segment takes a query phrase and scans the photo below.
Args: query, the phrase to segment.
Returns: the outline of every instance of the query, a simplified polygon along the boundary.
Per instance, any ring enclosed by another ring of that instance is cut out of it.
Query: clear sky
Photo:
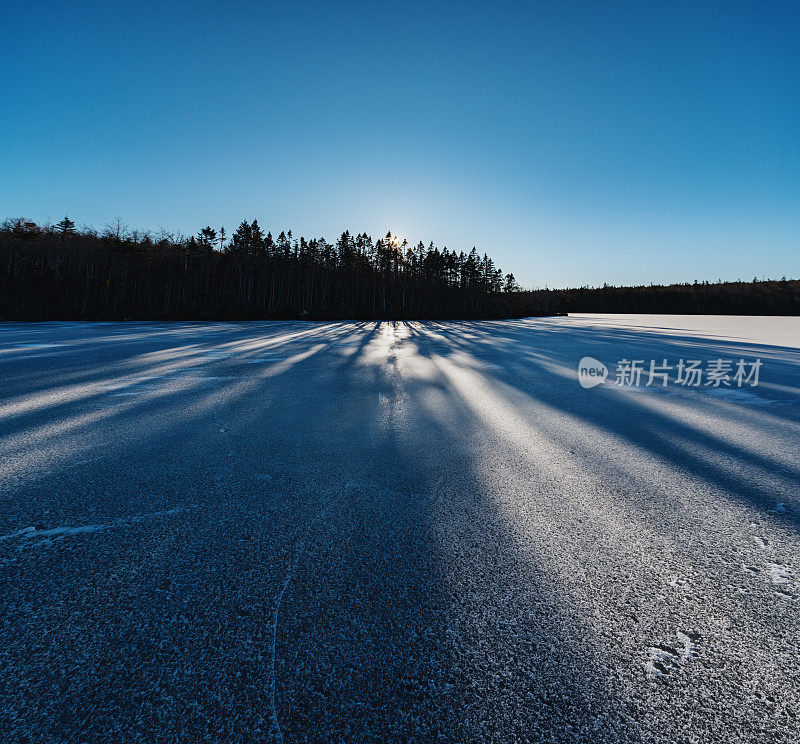
[[[55,221],[67,213],[80,224],[100,226],[118,216],[131,226],[196,232],[204,225],[235,227],[245,217],[267,228],[335,239],[344,228],[380,236],[387,231],[458,250],[486,251],[528,287],[800,276],[800,4],[797,0],[620,2],[350,2],[36,2],[4,2],[0,51],[0,215]]]

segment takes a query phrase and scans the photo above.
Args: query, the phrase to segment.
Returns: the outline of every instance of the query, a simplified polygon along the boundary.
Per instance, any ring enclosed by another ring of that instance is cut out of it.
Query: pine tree
[[[63,235],[70,235],[75,234],[75,223],[66,215],[60,222],[55,225],[56,229]]]
[[[209,226],[205,226],[197,235],[196,239],[198,244],[203,248],[210,250],[213,248],[217,240],[217,232]]]

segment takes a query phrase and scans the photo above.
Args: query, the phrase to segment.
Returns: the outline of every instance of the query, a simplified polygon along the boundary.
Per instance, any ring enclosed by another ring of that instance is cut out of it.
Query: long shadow
[[[380,341],[381,324],[318,324],[302,337],[302,348],[323,347],[286,368],[245,361],[287,328],[240,324],[212,342],[212,350],[247,348],[230,358],[200,362],[210,379],[163,395],[136,397],[101,419],[77,420],[68,440],[94,453],[103,449],[104,427],[119,427],[127,435],[107,437],[103,464],[86,466],[93,479],[58,465],[42,481],[8,489],[2,508],[8,531],[47,519],[46,527],[110,521],[115,515],[190,506],[160,530],[145,520],[130,524],[130,534],[110,530],[8,554],[3,594],[9,622],[1,625],[4,676],[15,684],[13,735],[96,740],[112,729],[129,740],[195,739],[288,741],[512,741],[589,741],[612,729],[621,741],[640,738],[625,692],[584,632],[585,617],[560,594],[549,556],[521,548],[522,530],[495,504],[484,470],[471,443],[483,429],[465,400],[442,375],[412,369],[417,362],[434,371],[438,357],[516,360],[525,352],[570,370],[592,341],[651,353],[665,345],[702,352],[702,340],[681,335],[592,333],[531,326],[527,323],[400,323],[401,339],[380,358],[368,356]],[[691,450],[710,449],[768,477],[777,464],[769,455],[725,440],[725,432],[701,431],[608,390],[583,391],[542,362],[534,376],[496,367],[475,366],[499,391],[505,386],[628,443],[797,529],[797,510],[776,516],[770,483],[747,481]],[[712,349],[773,358],[775,381],[796,386],[796,350],[714,342]],[[57,406],[33,417],[8,420],[7,433],[57,421],[66,411]],[[125,351],[117,366],[144,374],[159,369],[136,349]],[[39,391],[91,379],[92,360],[79,371],[64,370]],[[798,417],[786,410],[769,414],[793,426]],[[29,448],[56,440],[44,430]],[[92,399],[66,408],[77,416]]]
[[[262,738],[270,734],[270,618],[286,572],[283,562],[306,524],[314,521],[326,478],[341,463],[334,449],[325,464],[306,459],[301,438],[323,407],[282,410],[282,401],[297,401],[297,380],[312,390],[329,365],[316,366],[309,356],[275,377],[227,359],[205,366],[243,371],[235,380],[168,393],[153,399],[135,399],[105,419],[78,425],[64,447],[90,437],[105,459],[73,468],[58,463],[39,483],[27,480],[3,492],[3,534],[33,525],[29,533],[0,542],[4,572],[3,671],[15,690],[3,710],[4,728],[12,738],[103,740],[111,730],[125,738],[155,741],[164,736],[186,740]],[[317,326],[321,345],[346,336],[346,325]],[[35,453],[48,437],[45,430],[28,445]],[[59,407],[45,412],[48,421],[57,422],[65,410]],[[87,529],[73,537],[52,530]],[[72,458],[83,457],[77,445]]]
[[[726,439],[725,432],[703,431],[608,389],[580,390],[576,378],[561,379],[544,365],[536,365],[536,375],[519,374],[496,366],[481,369],[481,373],[488,379],[516,389],[556,411],[561,411],[645,452],[652,457],[670,464],[744,502],[758,507],[773,518],[790,523],[797,530],[800,526],[800,509],[795,508],[780,514],[774,512],[776,497],[773,483],[763,482],[777,478],[800,483],[800,461],[795,465],[777,462],[767,454],[757,451],[758,441],[749,449]],[[436,337],[427,348],[423,341],[419,353],[447,355],[459,350],[479,360],[488,354],[502,360],[518,358],[531,347],[553,350],[552,331],[538,329],[509,333],[502,327],[507,340],[499,341],[492,333],[492,325],[475,322],[450,326],[431,324]],[[648,358],[662,359],[664,342],[681,351],[691,348],[695,358],[712,358],[720,349],[734,358],[779,355],[763,371],[762,377],[790,388],[797,383],[800,354],[797,350],[739,343],[712,343],[713,355],[698,346],[698,339],[679,335],[645,334],[646,338],[636,337],[636,349]],[[585,350],[584,337],[593,335],[580,332],[570,337],[570,348],[550,354],[549,358],[572,370],[577,369],[577,361]],[[703,450],[709,450],[756,472],[758,478],[746,479],[703,456]],[[798,413],[789,407],[770,411],[769,415],[792,425],[800,421]],[[624,332],[614,346],[623,349],[622,357],[632,358],[629,335]],[[727,415],[711,398],[705,407],[721,416]],[[412,336],[415,340],[428,334],[417,328]],[[480,335],[478,339],[465,338],[463,331]],[[748,411],[755,424],[760,413]],[[437,337],[446,333],[447,344]]]
[[[574,617],[558,600],[546,566],[535,556],[522,557],[513,531],[488,501],[465,434],[478,423],[462,400],[440,379],[417,379],[389,347],[384,360],[350,368],[345,379],[330,379],[339,401],[316,414],[329,421],[324,435],[309,443],[309,459],[326,463],[333,445],[345,460],[366,461],[366,468],[353,478],[312,534],[286,597],[282,637],[278,645],[279,715],[285,740],[409,741],[420,740],[469,741],[524,738],[535,730],[538,741],[577,741],[611,721],[624,730],[622,708],[603,670],[594,666],[590,649],[577,640]],[[318,379],[309,381],[308,404],[312,408],[329,399]],[[445,424],[425,401],[434,394],[450,420]]]
[[[79,408],[91,400],[104,396],[108,388],[132,386],[152,378],[174,377],[195,372],[205,373],[214,368],[214,354],[228,354],[244,358],[264,352],[283,352],[300,344],[311,332],[316,342],[333,343],[342,332],[342,324],[327,324],[297,331],[282,341],[288,324],[282,324],[277,330],[270,327],[270,333],[246,337],[247,348],[242,349],[242,342],[229,341],[215,337],[212,343],[199,343],[193,339],[179,346],[172,345],[154,350],[149,346],[144,354],[139,350],[148,342],[134,338],[135,343],[116,348],[112,364],[98,358],[98,353],[84,354],[90,358],[77,360],[69,365],[69,373],[47,365],[57,359],[62,365],[64,350],[59,348],[38,353],[30,360],[21,358],[5,360],[6,394],[14,390],[13,379],[21,380],[18,410],[0,411],[0,427],[7,431],[20,430],[31,420],[41,416],[44,410],[59,407],[62,418],[69,403]],[[98,339],[98,345],[103,347],[107,338]],[[10,367],[22,368],[20,372],[13,372]],[[159,332],[159,337],[169,333],[164,330]],[[358,323],[356,331],[364,326]],[[49,395],[50,401],[41,400]]]
[[[150,399],[136,399],[101,422],[128,433],[106,438],[107,459],[71,475],[60,470],[42,481],[9,491],[4,510],[10,528],[46,520],[42,528],[100,523],[142,511],[188,507],[158,528],[143,518],[121,529],[68,537],[53,545],[12,551],[13,540],[6,541],[10,571],[3,593],[11,622],[3,624],[4,674],[14,684],[12,735],[98,740],[111,729],[130,740],[276,739],[279,729],[285,741],[479,740],[525,738],[534,730],[538,741],[577,741],[611,721],[626,728],[616,690],[576,631],[577,616],[559,602],[546,566],[536,555],[521,556],[514,530],[489,503],[467,439],[454,435],[477,427],[465,403],[439,377],[423,380],[406,373],[400,354],[370,363],[364,356],[378,338],[379,324],[321,326],[307,341],[325,348],[275,375],[234,358],[205,363],[204,368],[242,374]],[[103,434],[91,420],[72,431],[74,441]],[[329,345],[338,339],[354,346],[356,352],[343,357]],[[64,411],[54,407],[45,416],[55,422]],[[437,395],[438,410],[424,402]]]

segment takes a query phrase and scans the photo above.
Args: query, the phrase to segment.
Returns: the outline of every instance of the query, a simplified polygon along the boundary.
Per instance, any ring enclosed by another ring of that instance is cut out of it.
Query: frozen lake
[[[470,322],[45,323],[0,325],[0,678],[0,724],[7,741],[231,742],[235,741],[674,742],[798,742],[800,724],[800,318],[583,315],[563,318]],[[606,366],[606,381],[588,389],[579,384],[578,362],[587,357]],[[700,373],[697,386],[678,381],[691,367]]]

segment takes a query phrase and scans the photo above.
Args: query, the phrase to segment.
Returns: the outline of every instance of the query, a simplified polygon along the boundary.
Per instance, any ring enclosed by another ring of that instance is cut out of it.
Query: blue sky
[[[195,232],[206,224],[234,228],[243,219],[257,217],[266,228],[334,239],[345,227],[379,236],[387,231],[465,251],[474,245],[529,287],[800,276],[800,5],[796,2],[702,2],[401,3],[371,2],[327,3],[12,2],[4,4],[0,70],[0,214],[58,221],[66,212],[79,222],[100,226],[118,216],[131,226]]]

